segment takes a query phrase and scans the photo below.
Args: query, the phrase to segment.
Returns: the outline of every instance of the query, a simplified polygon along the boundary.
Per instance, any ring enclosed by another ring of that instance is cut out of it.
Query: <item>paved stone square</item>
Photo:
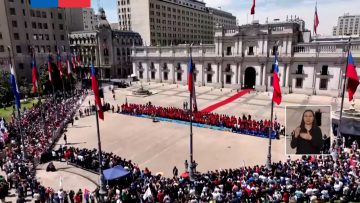
[[[184,161],[189,158],[189,126],[165,122],[154,123],[149,119],[135,117],[108,112],[105,112],[105,121],[100,121],[100,129],[102,146],[104,151],[114,153],[124,158],[129,159],[138,164],[141,168],[148,167],[153,173],[162,172],[168,177],[172,175],[172,168],[176,165],[180,172],[184,170]],[[249,166],[259,164],[265,164],[268,150],[268,139],[202,128],[194,127],[194,158],[199,164],[197,169],[201,171],[214,170],[222,168],[233,168],[245,165]],[[105,87],[105,101],[115,106],[125,103],[126,99],[130,103],[144,104],[150,101],[155,105],[183,108],[183,102],[189,100],[189,94],[186,86],[155,83],[142,83],[143,87],[157,93],[155,95],[144,97],[129,96],[132,92],[140,87],[140,83],[133,83],[131,87],[124,89],[116,89],[116,101],[112,97],[111,92]],[[230,103],[215,110],[216,113],[239,116],[250,113],[255,120],[266,119],[270,119],[271,93],[254,91]],[[95,116],[88,116],[75,121],[73,126],[69,125],[67,135],[69,145],[77,147],[97,148],[97,140]],[[335,103],[335,98],[320,96],[310,96],[298,94],[283,95],[283,101],[280,106],[275,105],[274,112],[279,122],[285,125],[285,105],[309,104],[324,105],[331,105],[334,110],[339,107],[340,98]],[[211,87],[196,87],[198,108],[203,109],[235,94],[236,90],[226,89],[215,89]],[[64,171],[55,174],[53,180],[46,172],[38,172],[39,179],[58,189],[59,183],[58,178],[60,174],[64,176],[64,180],[70,180],[69,177],[77,177],[77,174]],[[285,140],[282,136],[280,140],[272,140],[272,161],[286,160],[285,149]],[[82,108],[88,107],[88,101],[94,104],[94,95],[89,95],[82,104]],[[90,181],[86,179],[79,181],[79,188],[84,188]],[[91,186],[98,176],[86,173],[92,181]],[[58,144],[65,144],[62,137]],[[345,102],[345,110],[350,105]],[[77,169],[64,169],[72,171]]]

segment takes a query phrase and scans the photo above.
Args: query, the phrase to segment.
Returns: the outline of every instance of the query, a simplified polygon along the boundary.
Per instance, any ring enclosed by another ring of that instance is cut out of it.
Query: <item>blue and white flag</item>
[[[17,85],[17,82],[15,72],[13,67],[11,63],[10,66],[10,82],[12,90],[15,100],[16,108],[19,109],[21,108],[20,97],[20,93],[19,89]]]

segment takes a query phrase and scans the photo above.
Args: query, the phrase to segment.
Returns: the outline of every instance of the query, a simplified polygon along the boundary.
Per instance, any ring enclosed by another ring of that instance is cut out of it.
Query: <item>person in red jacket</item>
[[[80,194],[76,194],[74,198],[75,202],[76,203],[81,203],[81,199]]]

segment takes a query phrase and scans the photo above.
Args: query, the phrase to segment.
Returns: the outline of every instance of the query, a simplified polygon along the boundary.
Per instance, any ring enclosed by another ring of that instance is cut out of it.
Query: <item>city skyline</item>
[[[296,0],[298,1],[290,0],[256,0],[256,7],[254,19],[259,21],[261,23],[265,23],[267,17],[270,22],[274,19],[279,19],[285,22],[287,15],[289,19],[296,16],[304,20],[306,24],[306,28],[313,31],[313,24],[316,0]],[[360,1],[356,0],[317,0],[317,9],[320,23],[318,29],[318,34],[328,36],[332,35],[332,28],[337,25],[338,17],[348,13],[351,15],[355,15],[360,14],[360,12],[356,9],[360,7]],[[250,13],[250,9],[252,4],[252,0],[239,1],[235,0],[224,0],[220,1],[216,0],[204,0],[204,1],[208,7],[220,8],[225,11],[231,12],[237,18],[239,25],[251,23],[253,17]],[[117,0],[109,0],[107,1],[100,1],[100,6],[104,8],[109,22],[118,22],[117,9]],[[92,0],[92,7],[98,11],[97,0]]]

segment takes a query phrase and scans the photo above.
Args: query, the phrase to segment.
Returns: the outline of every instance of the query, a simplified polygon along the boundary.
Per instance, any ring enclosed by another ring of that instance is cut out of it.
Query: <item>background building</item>
[[[97,25],[98,25],[98,17],[94,11],[93,8],[72,8],[70,9],[65,9],[66,15],[66,23],[68,26],[68,30],[69,32],[76,31],[91,30],[95,30]]]
[[[209,13],[212,17],[214,25],[214,27],[215,29],[217,25],[222,26],[225,28],[232,28],[236,26],[237,25],[236,18],[235,16],[228,12],[220,10],[221,9],[212,8],[208,7]]]
[[[56,53],[58,46],[62,52],[69,49],[67,34],[68,28],[66,24],[66,14],[64,9],[30,9],[29,1],[2,0],[4,1],[0,1],[0,67],[8,69],[8,62],[9,55],[7,49],[8,45],[11,47],[12,53],[11,53],[18,77],[20,79],[25,78],[30,80],[31,76],[31,47],[35,50],[38,67],[43,66],[47,63],[47,58],[49,53]]]
[[[104,9],[100,9],[99,22],[98,29],[91,31],[77,31],[69,33],[70,46],[71,52],[79,54],[81,59],[81,66],[86,68],[90,66],[91,61],[97,70],[99,70],[101,78],[124,78],[132,74],[131,49],[132,47],[142,45],[142,40],[139,34],[131,31],[126,31],[112,30],[106,18]]]
[[[348,35],[359,35],[360,33],[360,15],[354,15],[344,14],[344,16],[340,16],[338,19],[338,21],[337,26],[333,27],[333,36],[338,36],[350,34]]]
[[[225,26],[236,26],[236,18],[229,13],[213,8],[207,8],[203,1],[195,0],[118,0],[118,7],[119,25],[121,30],[132,30],[139,33],[142,36],[144,43],[154,45],[174,45],[186,43],[205,44],[209,44],[213,43],[214,25],[218,23]]]
[[[82,11],[83,22],[84,28],[83,30],[95,30],[97,25],[98,25],[99,21],[99,16],[95,14],[94,9],[92,8],[83,8]]]
[[[300,20],[285,22],[273,22],[266,24],[258,24],[244,25],[237,28],[228,30],[218,27],[214,37],[215,44],[209,45],[197,45],[192,47],[192,55],[195,66],[195,80],[197,85],[202,86],[227,87],[236,89],[247,88],[254,88],[260,91],[271,91],[275,48],[278,44],[280,79],[280,83],[283,93],[297,93],[339,96],[342,85],[342,75],[344,74],[347,56],[347,38],[332,37],[311,39],[310,31],[301,31],[304,22]],[[136,47],[133,51],[133,71],[140,80],[147,81],[187,84],[188,64],[190,49],[189,45],[182,46],[144,47]],[[354,38],[351,49],[356,64],[360,64],[360,38]],[[356,71],[360,74],[360,68]]]
[[[110,23],[111,29],[116,30],[120,30],[119,23]]]

